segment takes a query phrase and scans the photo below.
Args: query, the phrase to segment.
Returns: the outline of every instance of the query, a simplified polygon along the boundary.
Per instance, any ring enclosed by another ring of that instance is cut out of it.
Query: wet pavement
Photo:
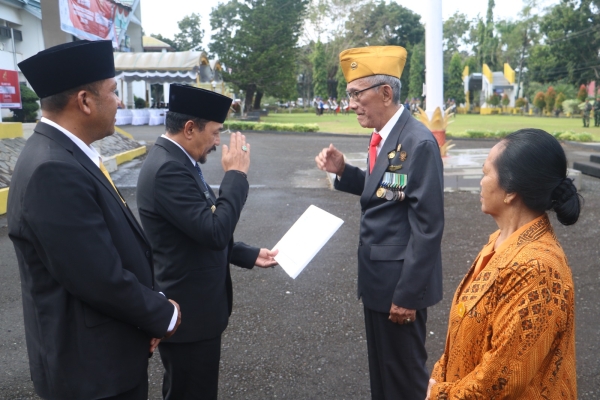
[[[248,133],[247,137],[252,146],[252,160],[248,179],[252,186],[234,239],[263,247],[272,247],[309,205],[314,204],[346,221],[331,240],[299,276],[293,281],[281,268],[244,270],[232,266],[234,290],[234,311],[223,339],[219,399],[367,399],[370,395],[362,305],[356,298],[356,253],[360,211],[358,197],[330,190],[328,176],[314,167],[314,156],[331,142],[349,155],[364,153],[369,138],[257,133]],[[598,238],[600,234],[600,180],[583,176],[581,182],[585,205],[580,221],[573,227],[564,227],[551,218],[558,237],[570,261],[576,286],[577,366],[580,399],[600,399],[600,314],[597,305],[600,301],[600,268]],[[481,213],[478,193],[448,191],[445,195],[446,227],[442,245],[444,273],[444,300],[429,310],[427,347],[430,368],[440,355],[444,345],[450,299],[463,275],[496,226],[492,218]],[[0,217],[0,383],[0,399],[35,399],[29,374],[23,327],[18,269],[12,245],[7,236],[6,217]],[[120,167],[113,177],[136,213],[135,184],[142,159]],[[209,184],[217,187],[223,175],[219,149],[202,168]],[[160,399],[162,368],[158,354],[150,360],[150,399]],[[565,147],[570,161],[584,159],[597,149],[568,143]],[[490,149],[496,142],[484,140],[456,140],[456,149]],[[144,137],[134,136],[151,144],[162,132],[145,127]]]

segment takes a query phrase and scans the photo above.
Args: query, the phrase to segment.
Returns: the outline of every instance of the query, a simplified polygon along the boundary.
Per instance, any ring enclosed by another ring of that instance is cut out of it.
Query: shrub
[[[498,94],[494,93],[487,99],[487,103],[494,107],[497,107],[500,103],[500,98]]]
[[[515,100],[515,106],[519,108],[524,107],[527,105],[527,101],[522,97],[519,98]]]
[[[570,131],[563,132],[553,132],[552,135],[559,140],[568,141],[585,142],[589,142],[593,141],[592,135],[586,132],[577,133]]]
[[[555,104],[557,95],[553,87],[551,86],[550,86],[547,91],[545,96],[545,100],[546,104],[545,107],[547,112],[552,112],[554,109]]]
[[[536,108],[541,112],[542,112],[545,107],[546,104],[545,95],[543,92],[539,92],[535,95],[533,103]]]
[[[147,104],[145,100],[136,96],[134,96],[134,105],[136,109],[142,109],[147,107]]]
[[[447,137],[458,138],[474,138],[472,139],[489,138],[501,139],[513,132],[504,130],[494,131],[486,131],[468,130],[463,132],[453,132],[455,133],[448,132],[446,133]],[[591,134],[585,132],[581,133],[577,133],[569,131],[564,132],[553,132],[552,135],[559,140],[567,141],[588,142],[594,141]]]
[[[561,92],[562,93],[558,93],[557,98],[556,96],[555,109],[556,109],[560,111],[563,111],[563,103],[566,99],[566,96]]]
[[[502,97],[501,104],[505,107],[509,105],[510,104],[510,100],[507,94],[505,92]]]
[[[472,138],[484,138],[489,137],[490,132],[483,131],[471,130],[467,130],[466,133],[467,133],[467,137]]]
[[[21,109],[10,109],[13,113],[13,121],[18,122],[35,122],[37,118],[37,112],[39,108],[38,102],[39,98],[38,97],[33,90],[31,90],[28,86],[24,84],[20,84],[20,88],[22,107]],[[9,121],[5,120],[7,122]]]
[[[250,130],[263,131],[294,132],[318,132],[320,127],[316,124],[303,124],[281,123],[267,123],[248,121],[225,121],[224,127],[233,131],[239,130],[242,131]]]
[[[569,112],[572,114],[578,114],[580,111],[578,107],[579,101],[574,99],[569,99],[571,100],[566,100],[562,102],[562,107],[564,112]]]

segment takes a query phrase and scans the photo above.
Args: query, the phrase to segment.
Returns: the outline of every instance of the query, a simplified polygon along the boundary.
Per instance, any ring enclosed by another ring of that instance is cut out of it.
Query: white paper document
[[[295,279],[306,266],[329,240],[344,222],[339,218],[313,205],[311,205],[294,224],[282,238],[274,247],[273,250],[277,249],[279,252],[275,259],[283,269],[287,272],[289,276]]]

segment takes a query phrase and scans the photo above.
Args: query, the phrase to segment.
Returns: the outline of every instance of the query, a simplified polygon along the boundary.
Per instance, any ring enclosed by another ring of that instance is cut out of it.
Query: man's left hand
[[[161,340],[160,338],[152,338],[150,342],[150,347],[149,352],[152,354],[158,346]]]
[[[416,310],[406,309],[402,307],[397,306],[392,303],[389,319],[393,322],[401,325],[411,323],[415,321],[416,317]]]
[[[261,248],[259,254],[255,263],[255,265],[262,268],[266,268],[273,267],[278,264],[274,257],[278,254],[278,250],[271,251],[265,248]]]

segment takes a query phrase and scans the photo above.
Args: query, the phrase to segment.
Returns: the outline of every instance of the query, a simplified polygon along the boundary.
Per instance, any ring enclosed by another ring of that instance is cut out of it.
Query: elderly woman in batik
[[[576,399],[574,292],[571,270],[564,252],[556,237],[546,212],[553,209],[560,224],[571,225],[578,220],[580,209],[580,197],[571,179],[567,178],[567,161],[562,147],[552,135],[538,129],[524,129],[509,135],[492,148],[483,167],[480,201],[483,212],[492,216],[499,227],[480,252],[456,292],[452,302],[445,351],[433,369],[427,399]]]

